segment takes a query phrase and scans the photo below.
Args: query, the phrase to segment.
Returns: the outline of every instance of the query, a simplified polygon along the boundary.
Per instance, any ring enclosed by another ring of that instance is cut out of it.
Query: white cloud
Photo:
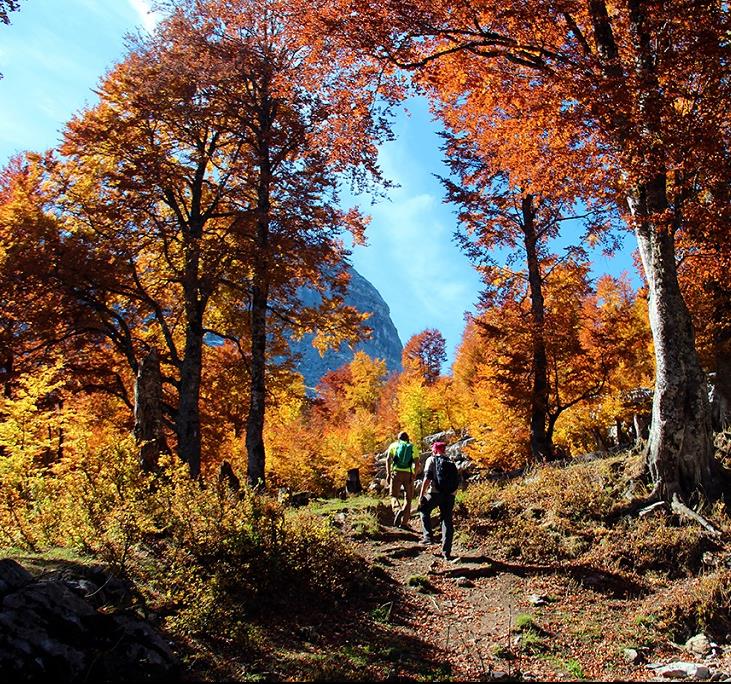
[[[129,4],[136,13],[145,30],[151,33],[154,31],[162,16],[152,10],[149,0],[128,0]]]

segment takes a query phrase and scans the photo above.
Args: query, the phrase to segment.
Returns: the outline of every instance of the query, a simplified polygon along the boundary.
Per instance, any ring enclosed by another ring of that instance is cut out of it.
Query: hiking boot
[[[401,525],[403,518],[403,511],[399,511],[395,514],[394,521],[394,527],[401,527]]]

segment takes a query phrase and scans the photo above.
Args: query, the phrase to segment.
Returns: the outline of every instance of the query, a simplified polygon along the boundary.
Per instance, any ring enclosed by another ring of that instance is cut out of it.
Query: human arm
[[[426,461],[423,472],[423,477],[419,497],[420,501],[424,497],[428,487],[430,486],[434,476],[433,469],[434,471],[434,464],[433,457],[430,456]]]

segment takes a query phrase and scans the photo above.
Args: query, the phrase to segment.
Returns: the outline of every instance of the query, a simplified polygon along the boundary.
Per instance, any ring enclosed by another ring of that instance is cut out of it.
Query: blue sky
[[[480,287],[478,276],[452,239],[456,221],[452,209],[444,204],[441,184],[432,174],[446,175],[439,148],[439,139],[424,102],[416,100],[409,104],[410,115],[398,115],[395,129],[396,139],[382,147],[379,157],[386,176],[400,185],[375,205],[366,196],[358,199],[364,211],[373,217],[368,232],[368,246],[355,248],[352,259],[356,269],[376,286],[391,309],[391,315],[404,344],[410,336],[427,328],[439,328],[445,337],[450,362],[460,340],[464,324],[464,312],[473,309]],[[0,25],[0,71],[5,76],[0,82],[0,163],[4,164],[12,154],[26,149],[40,151],[56,145],[65,122],[84,105],[96,101],[92,90],[106,71],[124,54],[124,34],[138,30],[153,30],[155,22],[147,0],[23,0],[20,11],[11,14],[11,26]],[[596,255],[594,273],[632,271],[631,256],[634,240],[628,235],[623,252],[612,260]]]

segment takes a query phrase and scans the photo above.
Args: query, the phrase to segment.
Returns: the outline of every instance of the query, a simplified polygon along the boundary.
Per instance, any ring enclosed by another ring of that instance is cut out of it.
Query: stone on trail
[[[710,670],[707,666],[695,663],[678,661],[660,667],[655,669],[655,673],[661,676],[672,679],[686,679],[705,680],[710,678]]]
[[[643,657],[636,649],[630,648],[625,648],[623,651],[623,657],[626,662],[633,665],[636,665],[642,662]]]
[[[700,633],[688,639],[685,645],[686,650],[690,653],[701,656],[704,656],[710,653],[712,649],[712,644],[705,634]]]

